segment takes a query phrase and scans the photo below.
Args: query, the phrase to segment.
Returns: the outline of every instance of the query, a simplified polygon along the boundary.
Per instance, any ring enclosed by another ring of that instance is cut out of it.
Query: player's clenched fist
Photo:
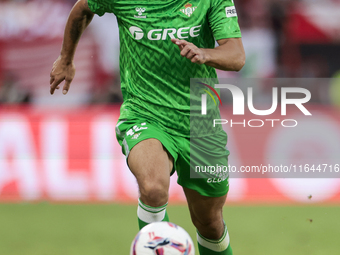
[[[57,60],[54,62],[51,73],[50,74],[50,94],[54,94],[55,89],[59,89],[60,86],[59,86],[61,82],[65,80],[65,83],[63,87],[63,94],[66,95],[70,87],[70,85],[75,75],[75,66],[73,62],[68,62],[64,60],[63,60],[61,56],[59,56]]]
[[[175,44],[179,46],[181,56],[188,58],[192,63],[203,64],[207,62],[207,55],[204,49],[199,48],[195,45],[194,44],[184,40],[174,39],[170,40]]]

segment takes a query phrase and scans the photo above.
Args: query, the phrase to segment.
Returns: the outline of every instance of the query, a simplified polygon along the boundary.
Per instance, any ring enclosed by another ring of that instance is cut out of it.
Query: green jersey
[[[114,13],[118,19],[120,42],[120,61],[121,85],[124,101],[122,106],[120,119],[128,119],[135,116],[148,118],[163,127],[168,132],[175,135],[190,136],[190,78],[217,78],[215,68],[205,65],[198,65],[181,56],[178,46],[171,42],[172,38],[182,39],[190,42],[200,48],[215,48],[215,40],[241,37],[240,29],[237,20],[237,16],[233,0],[166,0],[158,1],[100,0],[88,0],[88,6],[95,13],[101,16],[105,13]]]

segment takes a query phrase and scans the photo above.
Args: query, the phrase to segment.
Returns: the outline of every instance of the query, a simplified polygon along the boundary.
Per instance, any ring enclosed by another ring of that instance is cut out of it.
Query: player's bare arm
[[[230,38],[228,39],[222,39],[217,41],[219,46],[213,49],[207,49],[199,48],[192,43],[184,40],[172,39],[173,43],[179,46],[181,56],[188,58],[191,62],[199,64],[205,64],[221,70],[228,71],[240,71],[245,63],[245,54],[241,38]]]
[[[54,63],[50,75],[50,93],[54,94],[55,89],[59,89],[60,83],[65,80],[65,83],[63,87],[63,94],[67,94],[75,74],[74,55],[80,38],[84,30],[88,26],[92,19],[94,15],[89,8],[86,0],[78,0],[72,9],[69,15],[66,25],[64,34],[64,38],[62,46],[61,54]]]

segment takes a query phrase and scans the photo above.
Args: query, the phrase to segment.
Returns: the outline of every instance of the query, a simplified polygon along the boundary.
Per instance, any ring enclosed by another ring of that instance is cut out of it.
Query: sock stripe
[[[214,240],[208,239],[204,237],[197,231],[197,240],[200,245],[210,250],[217,252],[221,252],[227,249],[229,245],[230,241],[229,234],[226,227],[222,237],[218,240]]]
[[[217,240],[208,239],[203,236],[197,231],[197,233],[200,237],[201,238],[205,240],[206,241],[217,244],[222,242],[228,233],[227,229],[225,228],[224,232],[221,238]]]
[[[139,206],[145,210],[146,211],[153,213],[157,213],[162,211],[166,209],[167,203],[165,205],[157,207],[154,207],[146,205],[139,199],[138,202],[138,206]]]
[[[139,200],[138,208],[137,211],[137,215],[140,220],[146,223],[158,222],[163,220],[165,218],[166,212],[166,205],[159,207],[155,207],[147,206],[144,204]]]
[[[164,208],[158,211],[154,211],[146,209],[142,207],[141,206],[142,209],[150,213],[157,213],[161,212],[167,208]]]

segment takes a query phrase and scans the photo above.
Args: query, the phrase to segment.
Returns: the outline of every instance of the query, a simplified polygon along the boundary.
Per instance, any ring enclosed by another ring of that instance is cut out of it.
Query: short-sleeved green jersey
[[[171,37],[186,40],[201,48],[215,48],[215,40],[241,37],[240,29],[237,20],[237,16],[233,0],[157,0],[153,1],[147,0],[142,1],[118,0],[88,0],[88,6],[95,13],[101,16],[105,13],[114,13],[118,19],[120,42],[120,63],[121,85],[124,101],[122,106],[120,119],[127,119],[134,116],[140,116],[148,118],[166,129],[170,133],[182,136],[190,136],[190,78],[216,78],[216,70],[210,66],[194,64],[188,59],[181,57],[179,47],[171,42]]]

